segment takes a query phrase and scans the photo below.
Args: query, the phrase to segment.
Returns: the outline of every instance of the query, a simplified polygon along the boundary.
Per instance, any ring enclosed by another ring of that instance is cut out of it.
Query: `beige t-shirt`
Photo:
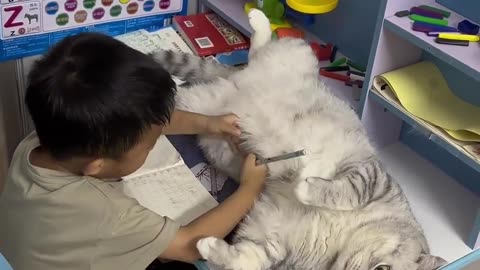
[[[178,225],[170,219],[161,216],[143,207],[134,199],[128,197],[116,189],[109,183],[94,178],[74,175],[33,166],[29,161],[30,152],[40,144],[34,132],[19,145],[14,155],[4,190],[0,197],[0,251],[10,263],[15,270],[96,269],[107,270],[112,269],[144,269],[165,250],[174,237],[178,229]]]

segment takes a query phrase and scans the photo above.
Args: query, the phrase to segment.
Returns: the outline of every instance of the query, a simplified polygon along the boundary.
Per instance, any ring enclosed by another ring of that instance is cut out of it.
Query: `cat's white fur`
[[[376,160],[374,151],[355,112],[344,102],[332,95],[318,78],[318,63],[309,47],[304,41],[296,39],[284,39],[270,43],[270,29],[268,19],[257,9],[249,13],[250,22],[254,31],[248,68],[232,73],[227,72],[213,81],[179,89],[178,108],[210,115],[234,113],[240,117],[244,150],[266,157],[304,149],[308,152],[307,156],[269,164],[269,178],[265,190],[249,214],[240,225],[233,246],[222,240],[210,237],[200,240],[197,246],[203,258],[226,269],[247,270],[276,269],[374,270],[432,270],[444,261],[428,254],[428,247],[421,228],[414,218],[399,186],[392,181]],[[238,180],[242,159],[234,153],[227,143],[217,138],[201,137],[200,143],[210,161]],[[355,183],[356,196],[347,180],[335,179],[343,175],[339,170],[354,167],[351,177],[360,175]],[[370,180],[362,186],[360,179],[375,174],[374,185]],[[365,195],[369,187],[369,202]]]

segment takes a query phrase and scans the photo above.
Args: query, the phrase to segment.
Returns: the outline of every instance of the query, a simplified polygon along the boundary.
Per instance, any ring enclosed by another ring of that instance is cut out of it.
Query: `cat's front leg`
[[[243,240],[233,245],[228,244],[224,240],[212,237],[210,237],[199,240],[197,247],[202,257],[209,262],[226,270],[265,270],[270,268],[284,258],[286,252],[279,246],[274,246],[268,243],[260,244],[247,240]]]

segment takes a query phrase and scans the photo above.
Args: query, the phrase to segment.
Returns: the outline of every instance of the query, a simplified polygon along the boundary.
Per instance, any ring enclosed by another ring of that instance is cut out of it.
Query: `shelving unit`
[[[462,152],[450,143],[437,135],[426,129],[414,119],[407,115],[404,110],[401,110],[397,108],[387,100],[375,91],[370,91],[370,98],[376,102],[380,104],[389,111],[408,124],[422,133],[427,135],[429,139],[437,144],[441,147],[448,151],[449,153],[463,161],[466,164],[475,170],[480,173],[480,164],[470,156]]]
[[[480,43],[476,42],[471,42],[469,47],[460,48],[455,46],[439,44],[434,41],[435,37],[429,37],[424,33],[411,30],[412,22],[408,17],[404,17],[400,18],[395,16],[390,16],[384,20],[384,27],[419,47],[424,50],[429,52],[458,69],[462,71],[466,74],[480,81]],[[465,18],[450,10],[451,16],[448,18],[450,26],[457,26],[459,22],[465,19]],[[431,3],[430,5],[446,10],[448,9],[436,3]]]
[[[407,18],[396,18],[394,12],[425,4],[449,10],[432,0],[373,0],[363,4],[368,5],[363,11],[362,16],[377,17],[376,25],[369,30],[373,32],[373,42],[369,51],[367,74],[360,102],[350,100],[349,92],[342,83],[321,77],[333,92],[357,108],[362,121],[371,139],[377,147],[379,154],[391,174],[402,186],[415,214],[425,231],[432,253],[452,262],[468,254],[470,255],[441,270],[459,270],[458,265],[465,261],[480,260],[480,250],[473,250],[467,244],[468,238],[473,239],[472,231],[474,223],[480,221],[480,190],[468,190],[456,181],[456,176],[449,173],[449,168],[436,166],[421,156],[415,147],[400,139],[402,125],[407,124],[418,129],[419,133],[427,135],[434,147],[443,149],[453,158],[457,158],[467,167],[474,172],[475,177],[469,181],[480,181],[480,165],[472,158],[464,154],[446,141],[426,130],[414,119],[406,115],[404,111],[398,109],[381,96],[370,90],[374,76],[422,61],[425,51],[444,62],[454,69],[473,79],[472,91],[477,91],[480,97],[480,43],[471,43],[469,47],[448,46],[435,43],[434,38],[411,30],[411,21]],[[233,25],[237,26],[242,33],[250,35],[251,29],[243,10],[244,0],[202,0],[204,5],[222,16]],[[348,16],[355,18],[358,13],[350,3],[339,1],[338,11],[322,18],[322,24],[315,27],[328,27],[334,25],[344,29],[352,29],[363,22],[353,19],[349,22],[339,19]],[[452,11],[449,20],[451,26],[455,26],[465,18]],[[467,1],[477,6],[476,0],[451,1],[445,0],[436,0],[461,5]],[[373,5],[381,8],[377,13],[367,13],[374,10]],[[346,41],[340,30],[338,40]],[[309,39],[320,39],[323,37],[311,35]]]
[[[445,64],[451,72],[461,73],[473,83],[469,87],[470,91],[478,91],[480,87],[480,47],[478,43],[471,43],[469,47],[450,46],[435,43],[434,38],[422,33],[411,30],[412,21],[407,17],[399,18],[393,15],[397,11],[410,9],[411,7],[425,4],[450,11],[449,24],[455,27],[464,17],[435,2],[418,0],[395,1],[391,0],[386,3],[385,12],[379,23],[384,23],[377,33],[378,39],[372,51],[372,60],[369,64],[369,84],[364,91],[361,116],[369,134],[381,149],[380,152],[392,153],[387,149],[394,149],[404,144],[399,141],[402,125],[407,124],[420,134],[424,134],[432,144],[416,145],[411,146],[414,151],[401,151],[395,156],[382,156],[393,174],[403,175],[402,179],[397,179],[405,190],[416,216],[424,228],[433,253],[442,256],[450,262],[471,252],[470,259],[480,260],[480,250],[473,251],[465,243],[471,245],[478,234],[479,228],[474,228],[480,210],[479,190],[469,190],[459,185],[453,177],[447,177],[443,171],[450,173],[453,168],[444,167],[440,168],[433,166],[419,167],[419,153],[427,151],[435,151],[439,148],[450,155],[444,158],[460,160],[464,166],[475,172],[475,177],[467,181],[480,181],[480,164],[472,157],[463,153],[453,145],[426,129],[415,119],[409,116],[404,109],[399,109],[379,94],[371,90],[373,77],[421,61],[426,53]],[[445,270],[458,269],[454,264],[445,268]],[[479,182],[468,186],[480,186]],[[421,151],[415,147],[424,147]],[[450,206],[454,201],[457,206]],[[456,216],[461,212],[464,216]],[[457,186],[456,191],[452,185]]]

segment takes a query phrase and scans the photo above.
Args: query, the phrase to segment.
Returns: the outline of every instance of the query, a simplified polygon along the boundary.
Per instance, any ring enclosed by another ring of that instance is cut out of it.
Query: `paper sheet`
[[[185,225],[216,206],[218,204],[215,200],[195,177],[188,167],[184,163],[179,154],[165,136],[161,136],[147,158],[146,162],[140,169],[128,176],[124,177],[123,181],[117,183],[117,188],[121,189],[126,195],[135,198],[143,206],[163,216],[167,216],[176,221],[181,225]]]
[[[471,104],[464,101],[453,94],[439,70],[434,64],[426,61],[425,61],[379,75],[390,87],[404,108],[412,114],[420,118],[446,130],[450,136],[462,141],[475,141],[480,142],[480,107]]]
[[[373,90],[378,93],[382,96],[391,104],[408,116],[413,119],[423,127],[451,144],[460,151],[469,156],[475,160],[480,163],[480,143],[474,142],[466,142],[458,140],[452,137],[444,130],[421,119],[417,117],[408,111],[402,106],[394,93],[388,85],[387,85],[382,88],[385,82],[382,78],[378,76],[374,78],[373,85]]]

